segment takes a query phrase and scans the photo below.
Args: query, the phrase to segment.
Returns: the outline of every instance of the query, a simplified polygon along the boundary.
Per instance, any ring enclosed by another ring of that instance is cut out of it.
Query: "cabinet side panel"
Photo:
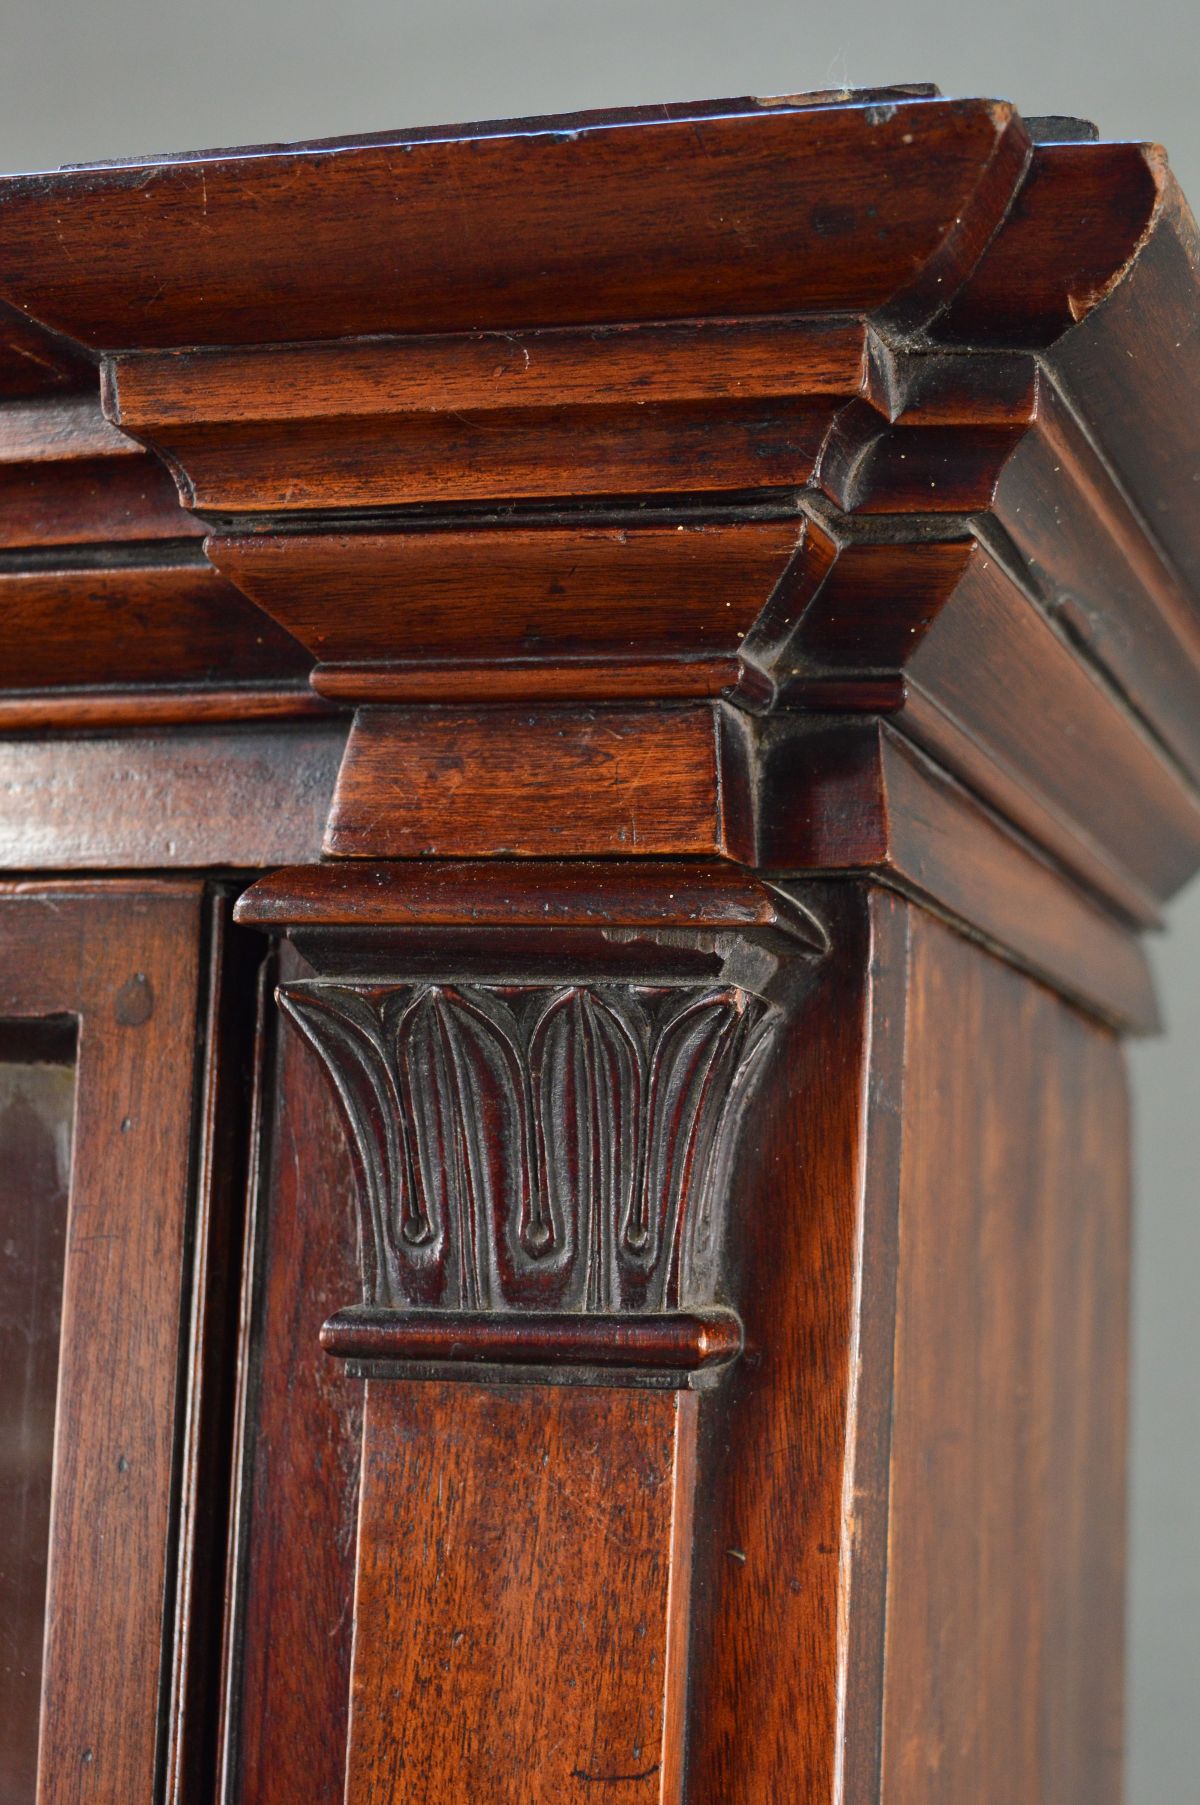
[[[882,1799],[897,1805],[1112,1805],[1120,1796],[1129,1155],[1125,1072],[1114,1036],[922,912],[912,912],[908,1048],[899,1208]]]

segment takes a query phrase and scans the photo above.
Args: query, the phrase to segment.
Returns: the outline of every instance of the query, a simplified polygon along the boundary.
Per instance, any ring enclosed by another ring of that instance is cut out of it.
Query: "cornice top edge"
[[[873,311],[911,289],[926,266],[942,266],[976,208],[981,180],[1007,142],[1017,146],[987,196],[986,238],[1011,198],[1029,142],[1011,104],[988,100],[871,95],[841,103],[729,102],[523,123],[510,130],[419,135],[69,169],[0,178],[0,298],[96,351],[325,339],[386,332],[463,331],[789,311]]]

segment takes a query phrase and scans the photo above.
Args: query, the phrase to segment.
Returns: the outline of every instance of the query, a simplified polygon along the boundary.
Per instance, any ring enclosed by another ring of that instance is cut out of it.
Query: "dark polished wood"
[[[0,1018],[39,1021],[72,1019],[78,1024],[73,1135],[65,1233],[41,1684],[42,1709],[36,1800],[92,1799],[107,1805],[152,1795],[162,1751],[159,1724],[174,1627],[170,1615],[171,1577],[175,1565],[174,1458],[177,1413],[184,1407],[178,1354],[188,1297],[182,1269],[190,1231],[188,1197],[195,1047],[200,1021],[198,970],[200,890],[196,883],[140,880],[125,884],[0,888]]]
[[[881,1791],[884,1797],[949,1803],[970,1796],[1114,1801],[1121,1787],[1124,1464],[1127,1379],[1128,1145],[1126,1082],[1113,1037],[915,912],[910,917],[908,1032],[899,1192],[890,1439],[890,1480]]]
[[[561,652],[561,683],[607,671],[609,700],[619,698],[623,683],[669,681],[673,662],[706,673],[715,693],[735,682],[740,644],[788,567],[804,529],[794,520],[686,526],[433,530],[423,534],[380,533],[221,536],[209,542],[209,555],[239,588],[287,624],[319,661],[321,689],[362,696],[375,681],[382,700],[400,700],[399,685],[421,683],[447,701],[454,674],[496,700],[507,674],[518,695],[553,647]],[[480,657],[479,620],[481,589],[490,614],[486,656]]]
[[[495,912],[486,895],[516,859],[529,854],[533,872],[517,881],[526,895],[539,880],[554,887],[540,902],[543,922],[572,919],[561,898],[561,879],[542,876],[546,860],[570,829],[575,853],[592,855],[584,883],[601,881],[605,906],[621,906],[597,854],[621,854],[615,869],[630,869],[625,856],[640,850],[727,855],[770,871],[785,890],[787,876],[821,871],[872,872],[934,904],[1029,967],[1126,1025],[1149,1030],[1158,1019],[1145,954],[1124,923],[1063,877],[1051,862],[894,731],[877,722],[784,719],[762,723],[728,709],[679,711],[665,723],[660,712],[550,711],[464,716],[446,711],[427,724],[410,712],[369,710],[343,762],[328,828],[329,851],[357,856],[344,877],[321,875],[316,901],[308,875],[298,872],[295,900],[271,880],[263,921],[351,920],[358,892],[362,924],[427,920],[425,870],[390,882],[379,855],[433,856],[460,880],[468,920]],[[632,916],[670,909],[659,882],[688,869],[675,857],[644,868],[647,894]],[[527,790],[520,789],[512,768],[532,741],[544,747],[551,767],[531,756]],[[505,862],[496,868],[481,859],[486,823]],[[240,906],[244,920],[258,919],[258,886]],[[399,766],[407,772],[406,791],[397,798],[389,774]],[[480,749],[464,780],[462,761],[472,743]],[[509,920],[537,920],[537,890],[532,909]],[[700,749],[686,763],[689,739]]]
[[[686,1372],[733,1360],[742,1350],[742,1328],[733,1312],[656,1314],[640,1320],[620,1313],[583,1318],[535,1313],[450,1313],[355,1309],[339,1312],[321,1327],[321,1345],[328,1353],[354,1361],[540,1367],[575,1365]]]
[[[277,872],[259,879],[237,902],[239,921],[270,929],[290,928],[296,934],[348,927],[453,927],[730,928],[776,927],[822,946],[821,926],[802,906],[790,901],[785,887],[722,862],[583,860],[526,860],[483,863],[447,860],[380,863],[327,863]]]
[[[1160,150],[923,87],[713,102],[167,157],[0,180],[0,869],[0,1073],[39,1071],[56,1096],[0,1113],[7,1296],[29,1356],[0,1528],[30,1505],[0,1588],[20,1627],[21,1673],[0,1677],[13,1805],[569,1805],[601,1796],[675,1805],[1119,1805],[1130,1130],[1120,1039],[1159,1020],[1141,937],[1200,865],[1200,535],[1194,490],[1200,396],[1197,232]]]
[[[345,1776],[363,1387],[319,1349],[320,1326],[354,1291],[358,1270],[352,1172],[331,1097],[314,1060],[296,1036],[288,1036],[264,1061],[259,1082],[257,1168],[252,1172],[243,1261],[246,1285],[237,1332],[238,1396],[219,1798],[286,1805],[298,1798],[340,1802]],[[275,976],[297,976],[303,963],[285,946]],[[264,994],[263,1034],[273,1041],[269,988]]]
[[[5,617],[4,665],[0,675],[0,724],[9,725],[31,704],[28,725],[87,723],[89,702],[117,697],[127,717],[153,722],[160,693],[193,699],[196,719],[204,719],[206,693],[219,684],[291,698],[291,712],[304,712],[308,659],[286,630],[268,621],[215,571],[202,552],[203,525],[181,507],[169,470],[111,424],[101,410],[96,372],[84,361],[77,392],[4,400],[4,340],[0,334],[0,601]],[[56,718],[45,715],[46,694],[65,691],[81,711],[74,719],[60,700]],[[45,338],[54,356],[62,342]]]
[[[436,330],[475,331],[537,325],[907,306],[912,313],[937,311],[1002,218],[1030,149],[1016,110],[1004,103],[897,98],[859,105],[811,105],[795,100],[655,108],[654,115],[596,114],[493,131],[468,128],[382,135],[378,140],[81,169],[60,177],[13,177],[6,185],[7,296],[36,317],[92,348],[259,343]],[[1126,261],[1155,199],[1153,179],[1137,176],[1092,236],[1101,240],[1097,272]],[[301,236],[308,280],[281,292],[272,279]],[[444,209],[450,192],[471,232],[448,233]],[[46,204],[58,208],[59,237],[48,243],[40,230]],[[283,243],[255,228],[266,210],[287,230]],[[131,250],[139,239],[147,246],[161,290],[147,285],[148,261]],[[878,183],[887,169],[886,227],[879,227]],[[1093,157],[1101,185],[1114,159]],[[528,247],[540,239],[543,263],[535,268]],[[1120,146],[1115,157],[1136,162],[1139,152]]]
[[[512,1391],[370,1381],[368,1394],[355,1604],[355,1650],[346,1792],[347,1805],[382,1805],[404,1791],[426,1799],[487,1796],[516,1805],[537,1785],[545,1797],[574,1802],[608,1789],[646,1804],[679,1797],[679,1753],[687,1642],[687,1547],[673,1547],[673,1532],[685,1532],[694,1484],[695,1399],[686,1394],[553,1388]],[[609,1553],[620,1564],[619,1584],[607,1570]]]
[[[311,724],[295,734],[239,721],[211,732],[197,731],[189,715],[187,731],[85,732],[53,738],[0,735],[0,870],[77,870],[186,867],[253,868],[279,860],[316,858],[345,735],[344,726]]]
[[[225,1613],[222,1593],[231,1505],[230,1454],[238,1373],[230,1317],[242,1283],[242,1255],[256,1124],[253,1102],[261,1073],[255,1007],[261,944],[231,926],[231,888],[214,884],[204,899],[202,997],[203,1064],[192,1143],[192,1211],[186,1279],[190,1306],[182,1350],[188,1385],[186,1401],[178,1413],[177,1542],[164,1797],[181,1803],[212,1796],[215,1782]]]

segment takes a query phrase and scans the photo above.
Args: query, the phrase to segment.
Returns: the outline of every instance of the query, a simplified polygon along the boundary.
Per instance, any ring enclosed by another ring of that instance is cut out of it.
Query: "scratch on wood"
[[[640,1781],[652,1778],[659,1772],[660,1763],[656,1763],[646,1769],[627,1773],[592,1773],[576,1767],[571,1770],[571,1777],[578,1780],[591,1783],[614,1784]]]

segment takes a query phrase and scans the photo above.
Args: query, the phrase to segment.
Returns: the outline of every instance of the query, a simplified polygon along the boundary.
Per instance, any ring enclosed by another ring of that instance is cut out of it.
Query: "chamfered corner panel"
[[[889,1805],[946,1805],[966,1799],[1117,1802],[1122,1778],[1125,1485],[1129,1254],[1127,1081],[1116,1037],[1044,988],[1027,982],[918,910],[911,917],[907,1042],[895,1244],[895,1321],[892,1365],[881,1798]]]

